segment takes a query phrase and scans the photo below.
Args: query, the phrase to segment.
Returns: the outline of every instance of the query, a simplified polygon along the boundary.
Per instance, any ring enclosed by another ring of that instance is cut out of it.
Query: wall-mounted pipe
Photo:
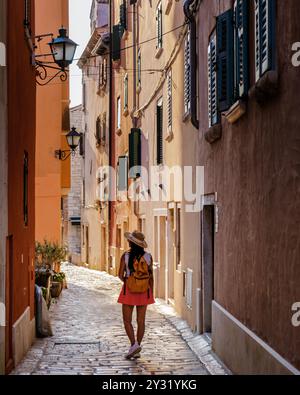
[[[197,82],[197,26],[195,18],[194,11],[197,7],[199,0],[185,0],[183,5],[184,13],[189,23],[190,31],[190,53],[191,75],[191,122],[195,128],[199,129],[199,121],[197,115],[198,112],[197,109]],[[194,5],[193,10],[191,9],[191,5]]]

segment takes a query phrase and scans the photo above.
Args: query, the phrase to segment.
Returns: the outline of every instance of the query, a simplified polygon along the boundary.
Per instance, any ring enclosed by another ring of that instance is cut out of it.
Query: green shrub
[[[36,242],[35,254],[35,264],[37,269],[46,269],[50,270],[53,269],[53,265],[62,261],[66,259],[66,256],[68,252],[67,248],[64,246],[62,246],[55,242],[50,242],[45,239],[43,243]]]

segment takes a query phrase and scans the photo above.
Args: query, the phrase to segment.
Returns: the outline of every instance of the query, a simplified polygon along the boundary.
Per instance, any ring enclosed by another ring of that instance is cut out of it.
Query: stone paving
[[[62,270],[66,273],[68,281],[68,289],[63,291],[57,303],[51,306],[50,313],[54,336],[46,339],[37,339],[24,359],[13,372],[14,375],[137,375],[181,374],[186,375],[229,374],[211,352],[209,343],[204,337],[194,335],[189,329],[185,322],[178,317],[172,308],[159,301],[148,309],[146,331],[141,358],[134,360],[127,360],[123,357],[129,349],[129,342],[123,328],[121,309],[121,305],[117,304],[117,299],[121,285],[120,280],[105,273],[95,271],[65,263]]]

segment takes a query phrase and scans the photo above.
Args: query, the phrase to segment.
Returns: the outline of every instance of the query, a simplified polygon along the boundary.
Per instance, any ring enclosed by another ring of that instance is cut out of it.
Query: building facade
[[[34,304],[34,254],[35,212],[34,189],[35,165],[35,71],[32,65],[32,49],[30,37],[34,34],[34,2],[29,0],[25,2],[20,0],[15,3],[0,1],[0,26],[1,57],[0,76],[1,80],[0,107],[1,169],[0,173],[1,183],[1,240],[0,257],[1,279],[0,322],[1,329],[0,336],[0,367],[1,373],[9,373],[12,369],[22,358],[32,343],[35,333]]]
[[[108,234],[108,203],[103,197],[108,176],[109,146],[109,135],[108,131],[109,117],[109,93],[108,54],[109,45],[108,22],[109,12],[108,1],[99,2],[93,1],[90,14],[91,26],[91,37],[78,63],[83,73],[82,85],[83,89],[83,101],[82,105],[83,117],[81,149],[82,163],[82,199],[81,222],[81,262],[94,269],[107,270]]]
[[[200,5],[198,30],[199,44],[199,104],[200,124],[198,162],[205,167],[205,191],[202,221],[202,266],[202,328],[212,327],[213,348],[231,370],[235,373],[292,373],[299,374],[300,362],[300,332],[291,322],[293,304],[300,299],[299,266],[300,247],[298,242],[299,200],[297,196],[299,189],[299,149],[297,108],[300,84],[299,70],[292,65],[289,49],[299,38],[300,5],[298,1],[292,0],[285,2],[271,0],[241,1],[220,1],[203,0]],[[206,314],[212,305],[212,315]]]
[[[55,155],[56,150],[69,150],[65,136],[70,131],[69,108],[69,81],[54,80],[45,86],[37,86],[37,109],[36,158],[36,240],[43,242],[44,239],[64,244],[67,240],[66,229],[69,222],[63,220],[62,211],[63,205],[70,190],[70,158],[61,162]],[[69,17],[68,0],[56,0],[52,2],[35,2],[36,22],[36,35],[51,33],[57,36],[59,27],[63,26],[68,29]],[[39,43],[38,51],[42,54],[49,54],[49,48],[47,44],[51,39],[47,38]],[[49,61],[49,57],[45,56],[38,59],[44,62]]]

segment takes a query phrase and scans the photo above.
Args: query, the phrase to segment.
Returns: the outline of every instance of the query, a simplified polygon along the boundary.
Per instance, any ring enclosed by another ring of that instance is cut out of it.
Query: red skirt
[[[126,286],[125,295],[124,294],[124,283],[118,299],[118,303],[127,305],[136,306],[142,306],[154,304],[155,302],[153,295],[153,293],[151,289],[149,289],[149,294],[148,292],[142,293],[131,293]]]

